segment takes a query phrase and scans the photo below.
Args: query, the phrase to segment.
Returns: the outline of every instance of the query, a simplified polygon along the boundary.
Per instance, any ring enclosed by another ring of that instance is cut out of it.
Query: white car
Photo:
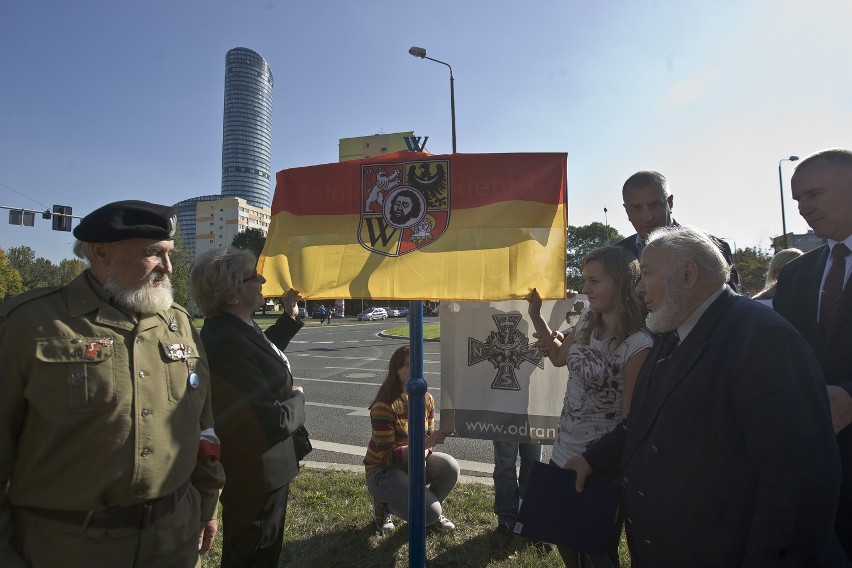
[[[371,321],[379,319],[386,320],[388,317],[387,311],[383,308],[369,308],[358,314],[357,319],[360,321]]]

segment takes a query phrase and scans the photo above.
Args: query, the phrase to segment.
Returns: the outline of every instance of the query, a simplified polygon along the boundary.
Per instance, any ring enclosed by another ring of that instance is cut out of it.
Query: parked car
[[[321,305],[314,309],[312,316],[315,319],[323,319],[327,316],[327,311],[325,307]]]
[[[398,317],[404,317],[408,316],[409,312],[409,308],[405,307],[397,307],[399,308],[395,308],[399,311]]]
[[[388,319],[388,314],[385,308],[378,307],[380,308],[369,308],[360,313],[357,317],[359,321],[371,321],[379,319],[384,320]]]
[[[400,309],[398,308],[392,307],[388,307],[386,310],[388,314],[388,317],[400,317]]]
[[[307,316],[307,311],[305,307],[300,306],[298,309],[297,319],[305,319]]]

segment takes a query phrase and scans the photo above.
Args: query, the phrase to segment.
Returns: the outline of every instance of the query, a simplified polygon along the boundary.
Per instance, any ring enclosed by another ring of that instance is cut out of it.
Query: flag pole
[[[409,335],[410,339],[409,376],[406,386],[408,395],[409,473],[409,568],[425,568],[425,406],[425,396],[427,389],[423,369],[423,300],[410,301],[409,314]]]
[[[423,300],[410,302],[409,334],[410,340],[409,380],[406,386],[409,398],[409,568],[425,568],[425,430],[424,426],[426,383],[423,377]],[[454,80],[452,68],[448,63],[426,56],[426,50],[419,47],[411,47],[408,52],[413,56],[439,63],[448,67],[450,74],[450,93],[452,136],[452,153],[456,154],[456,134],[454,92]]]

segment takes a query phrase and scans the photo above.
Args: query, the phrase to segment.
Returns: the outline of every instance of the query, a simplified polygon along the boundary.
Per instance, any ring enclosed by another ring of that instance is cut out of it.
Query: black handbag
[[[302,461],[313,449],[309,437],[307,429],[303,426],[302,426],[292,432],[291,436],[293,443],[296,457],[298,461]]]

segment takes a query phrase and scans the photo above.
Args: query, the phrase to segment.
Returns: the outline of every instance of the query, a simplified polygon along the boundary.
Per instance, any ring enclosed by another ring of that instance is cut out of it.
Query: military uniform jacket
[[[596,473],[623,471],[626,485],[624,499],[628,540],[634,567],[766,566],[820,566],[836,508],[839,485],[840,466],[819,366],[806,343],[791,325],[772,310],[727,289],[708,308],[669,359],[659,355],[668,332],[656,342],[638,375],[627,420],[583,454]]]
[[[10,551],[10,505],[77,511],[85,511],[138,504],[170,494],[190,479],[201,495],[201,520],[215,518],[216,503],[224,478],[218,459],[200,451],[202,436],[214,442],[209,374],[201,340],[184,309],[176,305],[165,311],[138,320],[111,305],[104,292],[87,270],[67,286],[33,291],[0,304],[0,488],[10,481],[8,496],[0,492],[0,560]]]

